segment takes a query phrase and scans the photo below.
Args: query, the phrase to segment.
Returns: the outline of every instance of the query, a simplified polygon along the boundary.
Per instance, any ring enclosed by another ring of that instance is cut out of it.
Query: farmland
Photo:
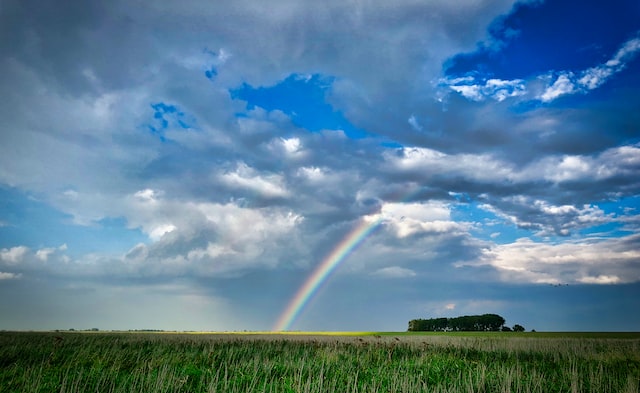
[[[239,334],[129,333],[54,333],[0,332],[0,391],[5,392],[545,392],[637,392],[640,381],[640,334],[632,333],[342,333],[327,334],[302,332],[289,334],[244,333]]]

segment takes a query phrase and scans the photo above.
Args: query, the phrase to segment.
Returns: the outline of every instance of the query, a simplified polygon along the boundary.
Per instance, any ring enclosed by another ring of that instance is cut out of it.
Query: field
[[[613,392],[638,393],[640,380],[640,333],[466,333],[426,333],[246,334],[112,333],[32,333],[0,332],[0,392],[296,392]]]

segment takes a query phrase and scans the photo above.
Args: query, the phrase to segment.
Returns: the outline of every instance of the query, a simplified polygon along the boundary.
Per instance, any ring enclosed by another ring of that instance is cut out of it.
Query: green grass
[[[640,381],[640,334],[614,334],[482,333],[363,333],[355,335],[297,333],[293,334],[258,334],[82,333],[23,333],[1,332],[0,337],[0,392],[487,392],[637,392]]]

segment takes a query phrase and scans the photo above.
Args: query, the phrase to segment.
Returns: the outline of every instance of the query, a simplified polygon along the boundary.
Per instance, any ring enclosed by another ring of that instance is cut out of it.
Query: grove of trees
[[[495,314],[484,314],[480,315],[463,316],[452,318],[442,318],[420,319],[416,319],[409,321],[408,331],[500,331],[505,323],[505,319],[499,315]],[[525,330],[519,325],[515,325],[519,327]]]

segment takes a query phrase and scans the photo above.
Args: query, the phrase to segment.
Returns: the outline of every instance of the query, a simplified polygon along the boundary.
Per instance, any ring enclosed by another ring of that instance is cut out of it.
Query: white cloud
[[[597,206],[588,204],[580,206],[568,205],[554,205],[546,201],[537,199],[528,196],[521,195],[505,197],[497,202],[500,208],[487,204],[479,205],[481,209],[488,211],[506,220],[519,227],[535,231],[536,236],[549,236],[556,235],[567,236],[577,230],[608,223],[623,222],[624,217],[618,217],[611,213],[607,214]]]
[[[474,101],[483,101],[484,97],[481,91],[481,87],[477,85],[453,85],[449,87],[455,91],[459,93],[465,97]]]
[[[396,266],[391,266],[389,267],[381,268],[372,273],[372,275],[384,278],[404,278],[413,277],[417,275],[413,270]]]
[[[384,159],[395,168],[404,171],[418,171],[422,177],[427,178],[438,175],[449,174],[457,175],[478,181],[502,181],[514,177],[514,172],[509,163],[501,161],[488,154],[446,154],[433,149],[418,147],[406,147],[400,149],[394,154],[388,151],[383,154]]]
[[[633,38],[623,44],[613,57],[604,64],[590,68],[582,72],[581,76],[577,81],[577,83],[587,90],[592,90],[598,87],[607,81],[614,74],[621,71],[626,68],[626,64],[634,58],[640,50],[640,38]]]
[[[478,82],[473,77],[445,79],[440,84],[446,86],[450,89],[459,93],[466,98],[475,101],[483,101],[487,98],[491,98],[499,102],[501,102],[508,98],[521,96],[526,93],[526,86],[524,80],[518,79],[510,80],[494,79],[490,79]]]
[[[500,183],[505,182],[523,183],[533,181],[548,181],[554,183],[591,179],[604,180],[621,175],[628,176],[640,169],[640,145],[628,145],[608,149],[595,156],[575,155],[547,156],[518,169],[513,166],[510,162],[499,159],[489,154],[448,154],[432,149],[417,147],[406,147],[396,150],[394,155],[390,150],[383,153],[384,160],[397,170],[404,172],[416,172],[423,178],[428,179],[434,176],[458,176],[478,182]]]
[[[18,264],[22,262],[29,251],[29,248],[22,246],[18,246],[10,248],[4,248],[0,250],[0,261],[4,262],[9,265],[14,265]]]
[[[148,203],[156,202],[156,198],[161,196],[163,194],[162,193],[155,190],[149,189],[144,189],[146,190],[141,190],[136,192],[133,196],[144,202],[150,202]],[[77,192],[75,196],[77,199]]]
[[[44,248],[38,250],[35,255],[37,259],[41,260],[42,262],[46,262],[49,258],[49,256],[53,254],[56,250],[55,248]]]
[[[407,219],[411,219],[425,222],[430,221],[438,221],[449,220],[450,216],[450,209],[448,205],[442,202],[434,201],[428,202],[415,202],[411,203],[393,202],[383,203],[380,213],[384,219],[402,220]]]
[[[544,179],[557,183],[580,180],[603,180],[622,175],[629,175],[640,168],[640,145],[627,145],[608,149],[595,156],[567,155],[545,157],[527,166],[521,173],[520,177],[524,179]]]
[[[515,97],[534,98],[546,103],[551,102],[562,96],[571,94],[582,93],[598,88],[614,75],[625,69],[627,65],[640,51],[640,38],[635,37],[625,42],[610,60],[606,62],[579,72],[565,71],[552,71],[527,81],[520,79],[509,80],[476,78],[472,76],[442,79],[439,84],[460,94],[467,99],[478,102],[490,98],[500,102]],[[537,86],[541,81],[544,85],[542,91],[536,94]]]
[[[229,171],[218,176],[221,182],[232,188],[246,189],[254,192],[261,196],[269,198],[284,197],[288,196],[289,192],[286,188],[283,176],[278,174],[273,174],[261,175],[253,168],[240,161],[234,171]]]
[[[587,276],[579,278],[577,281],[581,283],[588,284],[615,284],[621,282],[620,278],[616,276],[600,275],[596,276]]]
[[[0,280],[8,280],[17,279],[21,278],[22,275],[8,272],[1,272],[0,270]]]
[[[326,170],[322,168],[316,167],[302,167],[297,170],[297,176],[303,177],[305,179],[310,182],[315,183],[323,181],[327,177]]]
[[[305,149],[303,143],[300,138],[296,137],[285,138],[279,137],[280,138],[275,138],[269,142],[267,148],[275,157],[289,159],[301,159],[307,156],[308,153]]]
[[[171,224],[162,224],[160,225],[155,227],[151,229],[149,233],[149,238],[150,236],[151,240],[156,241],[166,234],[171,232],[177,229],[175,225]]]
[[[287,138],[289,139],[281,138],[281,140],[282,144],[285,149],[286,152],[290,154],[295,154],[299,152],[302,148],[302,145],[300,140],[301,139],[293,137],[295,138]]]
[[[542,94],[537,97],[544,102],[549,102],[554,100],[563,95],[570,94],[576,92],[576,88],[574,82],[572,81],[573,77],[573,73],[561,73],[557,78],[551,85],[546,88]]]
[[[637,54],[640,50],[640,38],[632,38],[624,43],[611,59],[604,63],[587,69],[579,73],[577,77],[573,72],[562,72],[553,84],[546,89],[538,98],[544,102],[549,102],[554,100],[563,95],[578,93],[583,93],[598,88],[615,74],[625,69],[627,65]]]
[[[77,278],[102,280],[121,277],[137,278],[154,282],[158,276],[192,278],[242,274],[249,269],[272,268],[284,264],[304,261],[305,255],[304,245],[300,238],[300,226],[304,218],[290,211],[277,208],[263,208],[259,209],[245,208],[231,203],[223,205],[209,203],[195,204],[178,204],[165,198],[159,198],[151,205],[145,202],[139,210],[140,216],[131,218],[140,221],[152,240],[150,244],[138,244],[120,257],[101,254],[93,254],[72,258],[67,255],[65,245],[55,248],[45,248],[33,251],[23,246],[0,250],[0,267],[28,277],[54,275],[71,279]],[[146,216],[163,218],[168,212],[172,214],[171,218],[178,224],[172,228],[157,226],[151,221],[144,222]]]
[[[576,241],[569,241],[562,243],[547,243],[534,241],[528,238],[522,238],[513,243],[497,245],[485,250],[482,259],[476,263],[471,263],[467,265],[488,265],[494,267],[503,281],[510,282],[522,282],[556,284],[563,283],[590,283],[594,284],[613,283],[627,283],[640,281],[640,266],[636,263],[640,257],[638,246],[640,238],[637,234],[619,238],[597,239],[587,239]]]
[[[386,227],[389,228],[396,238],[404,238],[418,234],[455,234],[466,233],[470,227],[469,223],[452,221],[450,218],[450,208],[448,204],[437,201],[432,201],[428,202],[421,202],[411,203],[393,202],[383,203],[378,213],[364,217],[370,222],[380,219],[384,222]]]

